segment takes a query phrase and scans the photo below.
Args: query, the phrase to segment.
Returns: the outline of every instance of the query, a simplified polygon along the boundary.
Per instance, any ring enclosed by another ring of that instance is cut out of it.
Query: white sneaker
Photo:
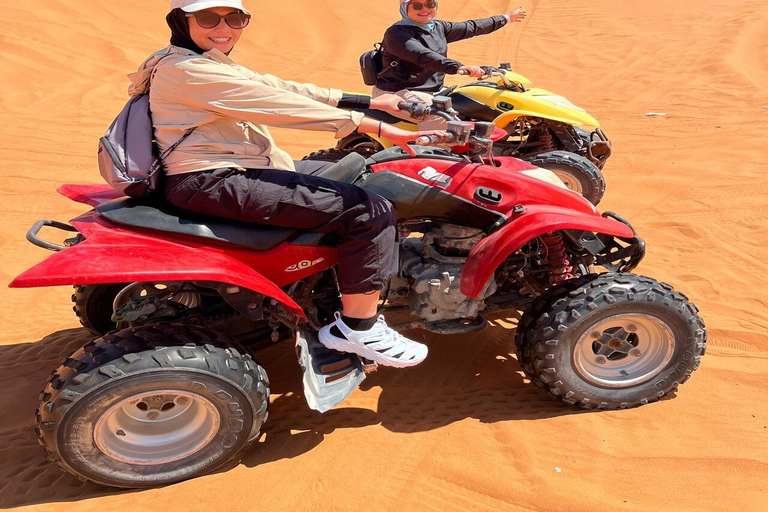
[[[387,326],[383,316],[379,316],[377,322],[371,329],[364,331],[358,331],[351,329],[342,321],[340,312],[336,312],[334,322],[321,328],[318,334],[319,340],[324,346],[338,351],[356,354],[382,365],[402,368],[414,366],[425,360],[428,352],[427,346],[404,337]],[[332,334],[331,329],[335,325],[345,337],[339,337]]]

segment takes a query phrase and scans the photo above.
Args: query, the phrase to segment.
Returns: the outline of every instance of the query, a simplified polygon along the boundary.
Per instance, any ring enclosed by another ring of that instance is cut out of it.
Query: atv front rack
[[[587,146],[587,154],[588,158],[597,164],[601,169],[612,153],[612,144],[603,131],[598,127],[591,135],[591,139]]]
[[[595,263],[613,272],[628,272],[636,268],[645,255],[645,242],[641,237],[637,236],[636,232],[629,222],[618,214],[614,212],[606,211],[601,215],[606,218],[611,218],[624,224],[631,229],[635,236],[632,238],[620,238],[610,235],[598,234],[598,237],[605,246],[596,256]]]

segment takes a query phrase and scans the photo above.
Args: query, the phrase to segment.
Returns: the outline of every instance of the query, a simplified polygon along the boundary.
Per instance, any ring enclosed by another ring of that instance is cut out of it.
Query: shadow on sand
[[[371,409],[341,406],[322,415],[307,408],[302,392],[300,371],[290,343],[282,342],[256,353],[270,375],[273,398],[269,420],[264,428],[265,440],[253,446],[244,456],[242,462],[250,467],[296,456],[311,450],[334,430],[380,424],[391,431],[404,433],[432,430],[469,417],[487,423],[524,419],[529,420],[583,412],[556,400],[524,378],[512,353],[514,332],[508,322],[492,321],[484,331],[465,335],[442,336],[413,331],[408,334],[427,343],[430,349],[429,359],[417,367],[404,370],[384,368],[368,376],[361,387],[363,391],[382,388],[378,399],[371,398]],[[34,430],[34,411],[38,404],[38,396],[49,374],[63,359],[94,337],[84,329],[68,329],[50,335],[37,342],[0,346],[0,381],[4,391],[0,397],[0,410],[5,412],[0,423],[0,508],[58,501],[71,501],[127,492],[80,481],[49,461],[37,441]]]

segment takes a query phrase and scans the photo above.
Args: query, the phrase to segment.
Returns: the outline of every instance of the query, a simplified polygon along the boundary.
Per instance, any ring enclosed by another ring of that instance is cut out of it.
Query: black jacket
[[[385,33],[383,41],[383,59],[384,71],[377,80],[376,87],[383,90],[392,92],[404,89],[434,92],[443,87],[444,74],[456,74],[463,63],[447,58],[447,44],[476,36],[490,33],[503,27],[507,22],[503,15],[494,17],[455,23],[437,20],[431,33],[420,27],[397,23],[391,26]],[[397,66],[391,67],[392,62],[397,62]]]

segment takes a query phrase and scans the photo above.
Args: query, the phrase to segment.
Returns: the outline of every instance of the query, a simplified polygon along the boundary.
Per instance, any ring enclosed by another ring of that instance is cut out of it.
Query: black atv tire
[[[544,388],[565,402],[589,409],[616,409],[632,407],[655,401],[677,389],[678,385],[684,383],[698,367],[706,349],[706,330],[697,308],[681,293],[677,292],[669,285],[650,278],[633,274],[604,273],[577,278],[550,289],[536,299],[523,315],[516,332],[516,354],[523,370],[533,383]]]
[[[357,153],[366,158],[384,149],[377,141],[363,134],[359,134],[355,133],[348,136],[339,141],[335,148],[325,149],[313,152],[301,159],[303,160],[315,160],[331,162],[337,162],[351,153]]]
[[[67,359],[52,374],[40,397],[41,403],[36,412],[37,435],[49,458],[80,479],[114,487],[135,488],[165,485],[205,474],[235,461],[258,436],[268,414],[269,384],[265,370],[239,345],[220,333],[194,325],[157,324],[121,330],[90,342]],[[160,436],[172,439],[172,443],[158,444],[151,439]]]
[[[606,184],[601,170],[587,158],[571,152],[558,150],[539,154],[525,160],[534,165],[552,171],[563,181],[568,188],[581,194],[594,205],[599,204],[605,192]]]
[[[320,150],[313,152],[308,155],[303,157],[302,160],[311,160],[331,162],[337,162],[339,161],[351,153],[350,151],[346,150],[340,150],[336,148],[326,149]]]
[[[74,312],[83,326],[96,336],[101,336],[116,329],[116,323],[111,320],[113,309],[113,302],[118,293],[130,283],[107,283],[109,284],[85,285],[74,285],[75,292],[71,296]]]
[[[379,142],[364,134],[353,133],[340,140],[336,147],[337,150],[357,153],[367,158],[378,152],[383,150],[384,148]]]

